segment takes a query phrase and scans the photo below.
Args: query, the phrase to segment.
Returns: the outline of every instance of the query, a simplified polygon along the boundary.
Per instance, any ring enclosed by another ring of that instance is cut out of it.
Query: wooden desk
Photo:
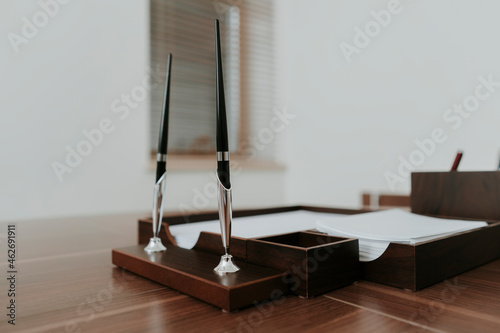
[[[31,221],[17,223],[17,314],[15,327],[7,323],[6,310],[9,300],[7,296],[8,281],[2,277],[0,284],[0,306],[3,310],[0,325],[0,332],[190,332],[195,331],[212,332],[327,331],[338,330],[342,332],[500,332],[500,259],[415,293],[364,281],[312,299],[307,299],[291,296],[276,303],[269,303],[232,313],[223,313],[219,309],[163,286],[121,270],[111,264],[111,248],[135,244],[137,239],[137,218],[148,215],[144,214]],[[7,276],[6,242],[2,238],[0,267]],[[0,233],[5,237],[8,225],[4,222],[0,227]]]

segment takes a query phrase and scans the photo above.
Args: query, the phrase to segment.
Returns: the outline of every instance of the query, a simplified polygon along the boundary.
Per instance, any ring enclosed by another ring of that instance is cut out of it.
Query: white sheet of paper
[[[300,210],[290,212],[270,214],[255,216],[233,218],[232,229],[232,236],[247,238],[259,237],[292,232],[307,230],[316,228],[316,221],[320,219],[340,217],[345,215],[338,214],[322,213]],[[212,221],[182,224],[170,226],[170,231],[179,246],[190,249],[195,245],[199,237],[201,231],[220,233],[220,225],[218,220]]]
[[[395,242],[413,244],[450,235],[461,232],[487,226],[487,222],[475,221],[456,220],[436,218],[415,214],[399,209],[392,209],[382,211],[331,218],[324,218],[318,221],[316,227],[320,231],[325,232],[331,235],[355,238],[359,239],[361,261],[370,261],[379,257],[386,249],[390,242]]]
[[[233,236],[246,238],[261,237],[278,234],[314,229],[333,235],[359,239],[359,253],[361,261],[371,261],[383,254],[391,242],[399,242],[412,244],[464,231],[486,226],[486,222],[441,219],[422,216],[398,209],[345,216],[341,214],[322,213],[306,211],[299,211],[235,218],[233,219],[232,232]],[[219,220],[210,221],[175,225],[170,226],[170,231],[180,247],[191,249],[196,243],[201,231],[220,233]]]

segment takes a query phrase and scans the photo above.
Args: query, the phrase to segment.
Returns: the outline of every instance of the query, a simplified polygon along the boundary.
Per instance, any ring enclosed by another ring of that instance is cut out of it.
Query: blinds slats
[[[229,125],[230,148],[233,152],[238,150],[240,141],[251,135],[255,135],[269,123],[273,108],[275,85],[273,38],[273,7],[271,2],[260,0],[247,0],[239,2],[239,7],[233,7],[221,18],[215,9],[213,1],[203,0],[150,0],[151,38],[151,64],[154,69],[158,64],[163,73],[168,53],[173,53],[171,84],[169,150],[182,153],[197,152],[213,152],[215,148],[215,73],[214,34],[213,20],[218,17],[221,21],[221,27],[225,83]],[[162,109],[164,87],[160,84],[151,94],[151,149],[155,151]],[[262,158],[272,159],[272,153],[275,148],[272,143],[270,149],[260,153]]]

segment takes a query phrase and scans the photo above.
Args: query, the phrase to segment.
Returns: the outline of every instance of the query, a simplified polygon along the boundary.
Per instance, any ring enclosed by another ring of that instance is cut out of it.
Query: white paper
[[[390,242],[397,242],[401,243],[414,244],[433,239],[444,237],[453,234],[486,226],[487,222],[444,219],[429,217],[412,213],[398,209],[389,210],[331,218],[324,218],[318,221],[316,228],[320,231],[333,235],[359,239],[361,261],[370,261],[379,257],[386,249]]]
[[[233,218],[232,229],[232,236],[247,238],[261,237],[278,234],[315,229],[317,220],[321,219],[345,216],[339,214],[323,213],[300,210],[289,212],[262,215],[245,217]],[[174,237],[179,247],[190,249],[195,245],[199,237],[201,231],[220,233],[220,225],[218,220],[204,222],[190,223],[170,226],[170,232]]]

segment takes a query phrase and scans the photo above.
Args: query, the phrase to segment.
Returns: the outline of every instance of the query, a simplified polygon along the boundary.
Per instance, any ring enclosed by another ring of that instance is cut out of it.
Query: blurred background
[[[173,54],[166,210],[179,212],[215,210],[215,105],[214,18],[221,19],[226,91],[229,111],[234,209],[300,204],[355,208],[361,206],[361,193],[410,194],[410,171],[448,171],[458,150],[465,152],[459,170],[498,170],[500,155],[500,48],[497,44],[499,1],[489,0],[419,1],[277,0],[105,0],[4,0],[0,5],[0,113],[0,222],[67,216],[130,213],[146,216],[151,209],[155,168],[154,159],[159,126],[167,53]]]

